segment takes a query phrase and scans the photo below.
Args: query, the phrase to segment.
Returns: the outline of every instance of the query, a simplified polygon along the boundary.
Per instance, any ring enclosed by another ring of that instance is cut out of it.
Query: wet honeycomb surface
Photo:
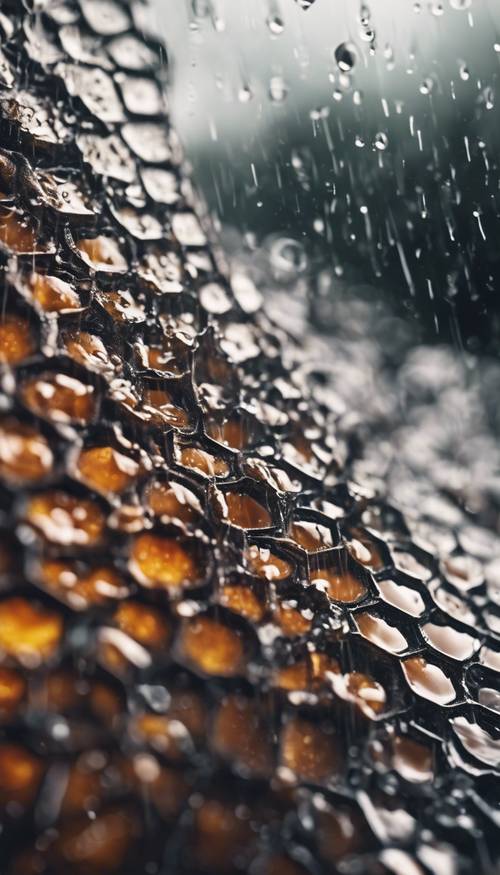
[[[493,533],[416,509],[410,521],[359,478],[336,435],[335,414],[313,397],[291,339],[259,309],[260,297],[241,282],[230,285],[207,240],[167,117],[160,83],[165,50],[144,32],[143,8],[108,0],[3,5],[0,17],[0,242],[3,294],[0,327],[1,408],[0,425],[1,531],[0,554],[0,806],[3,871],[11,875],[54,873],[250,873],[254,875],[318,875],[331,872],[421,875],[494,871],[498,853],[498,770],[500,766],[500,629],[489,561],[497,548]]]

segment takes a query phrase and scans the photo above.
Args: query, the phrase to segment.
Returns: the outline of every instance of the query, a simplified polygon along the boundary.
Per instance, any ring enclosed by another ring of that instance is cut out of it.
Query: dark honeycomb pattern
[[[423,518],[409,522],[350,475],[348,458],[335,441],[334,415],[310,398],[290,339],[260,311],[260,297],[244,275],[229,283],[208,242],[166,114],[159,75],[165,52],[144,30],[143,9],[110,0],[34,2],[35,9],[4,2],[0,16],[0,239],[3,291],[0,337],[1,396],[0,791],[2,872],[17,875],[52,873],[233,873],[299,875],[338,872],[420,875],[495,871],[499,843],[498,814],[500,626],[485,586],[488,533],[469,527],[467,536]]]

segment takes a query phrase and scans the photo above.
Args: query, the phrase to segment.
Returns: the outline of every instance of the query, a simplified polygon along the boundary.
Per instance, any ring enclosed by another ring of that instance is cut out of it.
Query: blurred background
[[[273,256],[283,266],[309,272],[310,317],[323,329],[330,330],[334,297],[368,284],[375,299],[387,301],[430,342],[446,340],[471,351],[498,354],[500,257],[499,181],[500,127],[496,102],[500,59],[500,4],[495,0],[370,0],[369,4],[348,0],[316,0],[305,12],[295,0],[154,0],[156,25],[169,48],[171,113],[194,171],[195,181],[217,222],[227,231],[239,232],[247,246],[274,247]],[[282,251],[276,251],[276,235],[286,241]]]
[[[500,2],[488,0],[317,0],[305,11],[296,0],[152,0],[155,28],[168,45],[170,112],[193,170],[194,181],[211,212],[216,235],[234,272],[252,279],[264,298],[268,313],[300,341],[310,384],[337,416],[336,434],[350,449],[353,475],[382,489],[408,513],[427,506],[435,519],[457,524],[463,513],[496,529],[500,528],[500,311],[499,122]]]

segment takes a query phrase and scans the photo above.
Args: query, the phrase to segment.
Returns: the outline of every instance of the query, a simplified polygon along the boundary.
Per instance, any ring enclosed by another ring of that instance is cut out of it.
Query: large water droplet
[[[341,71],[346,72],[350,72],[353,68],[357,59],[357,55],[356,48],[353,43],[347,42],[342,42],[335,50],[335,59],[337,64]]]

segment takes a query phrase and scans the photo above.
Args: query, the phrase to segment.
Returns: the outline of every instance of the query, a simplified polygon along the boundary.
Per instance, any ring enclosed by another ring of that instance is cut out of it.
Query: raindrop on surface
[[[270,32],[274,35],[279,35],[283,33],[284,29],[284,22],[280,17],[276,16],[270,16],[267,20],[267,25]]]
[[[430,77],[426,77],[428,78],[424,79],[420,87],[420,93],[427,95],[431,94],[433,90],[434,86],[434,80]]]
[[[353,100],[354,104],[358,106],[362,104],[363,98],[363,92],[357,89],[353,92]]]
[[[282,103],[285,99],[288,93],[288,88],[282,76],[278,75],[272,77],[269,84],[269,94],[270,98],[273,103]]]
[[[238,94],[238,99],[240,103],[247,103],[251,101],[253,97],[253,93],[249,86],[245,85],[239,89]]]
[[[374,30],[370,27],[364,27],[360,32],[360,36],[362,40],[366,42],[373,43],[376,35]]]
[[[280,238],[274,241],[270,247],[269,256],[270,264],[274,274],[281,278],[286,276],[291,278],[303,272],[307,265],[307,256],[301,243],[293,238]]]
[[[460,66],[459,70],[460,76],[463,81],[468,81],[470,77],[470,72],[465,63],[461,63]]]
[[[388,146],[388,139],[387,135],[383,132],[379,132],[375,135],[374,144],[375,148],[380,151],[386,150]]]
[[[357,56],[356,48],[353,43],[343,42],[336,48],[334,53],[336,62],[340,70],[344,72],[350,72],[356,64]]]
[[[472,4],[472,0],[450,0],[450,5],[452,9],[461,11],[470,8]]]

